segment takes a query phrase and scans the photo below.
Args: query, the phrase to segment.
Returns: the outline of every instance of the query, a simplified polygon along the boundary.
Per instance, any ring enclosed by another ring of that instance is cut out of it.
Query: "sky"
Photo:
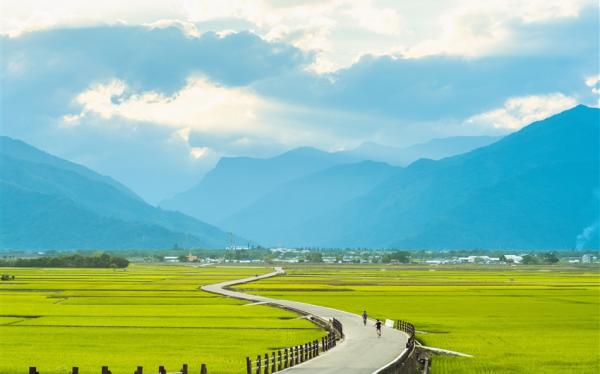
[[[53,154],[84,165],[124,183],[153,204],[195,184],[223,156],[267,157],[300,146],[312,146],[331,151],[351,149],[366,141],[392,146],[405,146],[435,138],[463,135],[501,135],[579,104],[598,106],[600,89],[599,46],[599,7],[594,0],[496,0],[480,1],[272,0],[166,1],[146,0],[62,1],[2,0],[0,12],[1,69],[0,76],[0,134],[18,138]]]

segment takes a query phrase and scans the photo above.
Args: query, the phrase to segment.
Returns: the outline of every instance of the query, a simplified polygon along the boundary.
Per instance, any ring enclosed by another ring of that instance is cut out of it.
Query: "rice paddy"
[[[3,269],[16,277],[16,281],[0,282],[0,373],[22,373],[29,366],[37,366],[41,374],[68,373],[71,366],[79,366],[82,373],[94,373],[107,364],[115,374],[130,373],[138,364],[152,370],[164,364],[171,372],[187,362],[195,373],[201,363],[207,363],[210,373],[242,373],[246,356],[307,341],[321,336],[322,332],[310,323],[289,312],[261,305],[245,306],[244,302],[199,291],[199,286],[271,271],[267,268],[155,266],[133,264],[126,271],[114,269]],[[598,267],[539,266],[531,267],[452,266],[336,266],[299,266],[288,268],[286,275],[239,286],[247,292],[323,305],[359,313],[365,308],[372,317],[407,320],[417,325],[419,340],[427,345],[472,354],[474,358],[434,357],[433,373],[600,373],[600,272]]]
[[[159,365],[164,365],[170,372],[179,369],[183,363],[189,364],[192,372],[199,372],[200,363],[206,363],[210,373],[239,373],[245,370],[245,357],[272,349],[294,345],[320,337],[324,333],[312,324],[290,312],[262,305],[244,306],[245,302],[199,291],[201,285],[268,272],[268,268],[224,268],[173,266],[146,266],[133,264],[125,271],[121,269],[28,269],[3,268],[3,272],[15,275],[17,280],[0,283],[0,373],[25,373],[28,366],[36,366],[41,374],[67,374],[72,366],[79,366],[81,373],[98,373],[102,365],[108,365],[114,374],[132,373],[137,365],[142,365],[149,372],[156,372]]]
[[[372,317],[408,320],[417,326],[419,340],[427,345],[472,354],[473,358],[435,357],[433,363],[432,373],[600,373],[600,273],[598,267],[538,266],[501,267],[483,266],[339,266],[299,266],[288,270],[285,276],[268,279],[237,287],[248,292],[328,306],[357,313],[366,308]]]

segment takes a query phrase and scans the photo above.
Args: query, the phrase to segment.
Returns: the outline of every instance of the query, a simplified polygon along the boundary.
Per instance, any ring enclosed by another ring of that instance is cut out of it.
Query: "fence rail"
[[[270,353],[265,353],[264,356],[260,354],[256,356],[256,361],[246,356],[246,374],[265,374],[274,373],[297,365],[319,356],[320,353],[325,352],[336,346],[337,342],[336,337],[338,329],[334,329],[337,331],[330,331],[327,335],[322,337],[320,340],[316,340],[300,345],[282,349]],[[339,326],[341,334],[341,322]]]
[[[415,357],[415,326],[408,322],[399,320],[395,324],[395,328],[406,333],[409,337],[406,344],[406,349],[393,361],[386,366],[375,372],[375,374],[414,374],[417,370],[417,365]]]
[[[183,364],[179,370],[175,371],[168,372],[165,366],[159,366],[158,372],[150,370],[146,374],[192,374],[187,364]],[[112,374],[112,373],[108,366],[101,366],[101,374]],[[203,362],[200,367],[200,374],[208,374],[207,367]],[[138,366],[132,374],[144,374],[144,370],[142,366]],[[79,367],[72,367],[71,371],[67,374],[80,374]],[[29,367],[29,374],[40,374],[36,367]]]

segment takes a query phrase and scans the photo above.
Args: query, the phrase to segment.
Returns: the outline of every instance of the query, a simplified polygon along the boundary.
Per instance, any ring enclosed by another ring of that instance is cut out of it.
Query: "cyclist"
[[[382,323],[378,318],[375,324],[378,337],[381,337],[381,333],[382,333],[381,331]]]
[[[368,315],[366,311],[367,310],[363,311],[362,316],[364,325],[366,326],[367,322]]]

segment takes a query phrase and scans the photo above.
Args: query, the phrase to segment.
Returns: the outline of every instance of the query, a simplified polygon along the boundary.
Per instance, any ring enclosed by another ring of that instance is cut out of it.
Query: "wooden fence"
[[[148,374],[190,374],[192,373],[189,369],[187,364],[183,364],[181,368],[174,372],[167,372],[166,366],[159,366],[158,372],[150,370],[147,371]],[[101,369],[101,374],[112,374],[108,366],[103,366]],[[144,374],[144,370],[142,366],[138,366],[132,374]],[[207,374],[207,368],[205,364],[201,364],[200,370],[200,374]],[[29,374],[40,374],[36,367],[29,367]],[[68,374],[79,374],[79,368],[74,366]]]
[[[322,337],[320,341],[316,340],[300,345],[282,349],[265,354],[256,356],[256,361],[246,356],[246,374],[265,374],[274,373],[297,365],[319,356],[320,353],[325,352],[336,346],[336,333],[332,331],[327,335]]]
[[[399,356],[393,361],[384,367],[375,372],[375,374],[413,374],[417,372],[417,361],[415,353],[415,327],[410,323],[399,320],[395,324],[395,328],[408,334],[409,337],[407,341],[405,349],[400,356]]]

